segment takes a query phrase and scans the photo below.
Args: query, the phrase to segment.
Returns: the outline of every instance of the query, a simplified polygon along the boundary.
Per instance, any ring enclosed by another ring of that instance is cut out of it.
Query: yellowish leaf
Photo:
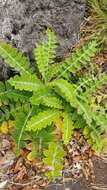
[[[1,125],[0,129],[1,133],[6,134],[10,133],[9,132],[8,124],[5,120]]]
[[[55,126],[59,129],[62,129],[63,123],[63,122],[62,118],[58,118],[55,120],[54,121]]]
[[[35,159],[36,155],[36,151],[32,151],[27,155],[27,159],[30,161],[33,161]]]
[[[6,134],[8,134],[11,128],[15,126],[15,121],[11,120],[7,121],[5,121],[1,124],[0,129],[1,133]]]
[[[59,116],[55,121],[54,119],[54,123],[56,128],[55,132],[57,140],[59,141],[62,137],[62,131],[61,133],[62,129],[61,131],[63,125],[63,121],[61,117],[60,119]]]
[[[10,129],[15,126],[15,121],[11,120],[9,120],[8,123],[8,128]]]

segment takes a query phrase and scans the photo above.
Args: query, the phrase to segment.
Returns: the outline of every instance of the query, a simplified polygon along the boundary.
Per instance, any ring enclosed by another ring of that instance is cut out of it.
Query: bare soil
[[[44,174],[47,169],[44,165],[41,160],[37,159],[33,160],[32,162],[27,159],[27,156],[29,152],[29,146],[30,148],[29,144],[28,147],[22,151],[21,155],[17,158],[16,157],[14,151],[14,145],[11,139],[10,135],[0,135],[0,189],[3,190],[43,190],[41,189],[48,190],[106,190],[107,188],[107,157],[102,157],[102,155],[97,155],[97,157],[85,140],[81,133],[75,131],[74,135],[71,142],[70,143],[67,147],[67,155],[65,159],[64,168],[63,167],[62,177],[57,177],[54,181],[50,183]]]

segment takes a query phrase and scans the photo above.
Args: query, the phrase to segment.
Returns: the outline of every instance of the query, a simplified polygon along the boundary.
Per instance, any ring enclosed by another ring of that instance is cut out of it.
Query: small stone
[[[7,171],[13,164],[15,160],[15,154],[11,151],[7,151],[5,155],[0,159],[0,171],[4,173],[7,172]]]
[[[3,139],[2,143],[1,141],[0,151],[5,151],[10,149],[11,148],[11,144],[7,139]]]

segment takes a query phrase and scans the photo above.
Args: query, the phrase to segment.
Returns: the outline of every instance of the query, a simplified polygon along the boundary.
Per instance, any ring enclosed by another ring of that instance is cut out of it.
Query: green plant
[[[49,179],[53,179],[53,178],[61,175],[61,173],[63,166],[63,157],[65,156],[65,152],[60,144],[59,144],[52,142],[49,145],[49,149],[44,151],[44,154],[45,158],[43,159],[44,163],[48,165],[49,169],[48,173],[47,171],[46,174],[47,175]]]
[[[88,2],[91,8],[93,9],[91,9],[92,13],[93,11],[95,12],[91,14],[93,15],[92,16],[89,20],[90,24],[90,32],[94,32],[94,33],[95,38],[97,34],[97,36],[103,43],[107,44],[106,41],[107,43],[107,1],[105,0],[88,0]]]
[[[16,144],[16,152],[18,156],[22,148],[31,140],[33,144],[32,156],[36,157],[38,151],[40,156],[46,156],[43,159],[44,163],[49,166],[49,171],[46,175],[51,178],[61,174],[60,170],[62,169],[63,160],[62,158],[65,154],[63,144],[67,145],[71,139],[72,135],[74,129],[80,128],[83,132],[86,138],[93,148],[100,151],[103,147],[105,141],[104,137],[107,131],[106,128],[107,123],[106,108],[101,103],[103,99],[100,89],[107,81],[107,75],[96,70],[98,69],[90,63],[92,58],[99,50],[97,41],[90,41],[89,43],[78,49],[71,55],[66,58],[60,63],[55,63],[55,52],[57,41],[54,32],[48,29],[47,32],[47,39],[40,43],[34,50],[35,58],[35,64],[38,66],[39,74],[30,69],[28,60],[16,49],[4,42],[0,42],[0,55],[8,65],[15,69],[18,73],[17,75],[11,78],[4,84],[0,83],[1,109],[5,109],[5,101],[7,106],[7,110],[10,109],[8,118],[11,118],[15,120],[15,126],[12,132],[12,136]],[[60,129],[62,134],[62,139],[58,140],[55,135],[56,125],[56,121],[61,118],[62,124]],[[11,104],[12,108],[10,110]]]

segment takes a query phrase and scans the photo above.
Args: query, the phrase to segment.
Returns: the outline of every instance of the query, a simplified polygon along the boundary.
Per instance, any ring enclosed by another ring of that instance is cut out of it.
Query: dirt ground
[[[106,159],[102,159],[95,157],[93,157],[93,161],[94,171],[95,178],[93,184],[91,181],[87,181],[85,177],[79,178],[78,180],[74,181],[71,180],[71,181],[66,182],[62,184],[52,184],[45,189],[46,190],[107,190],[107,161]]]
[[[76,136],[73,137],[71,142],[70,143],[67,147],[67,156],[66,156],[64,168],[62,174],[63,177],[55,178],[57,179],[50,183],[49,182],[45,176],[44,173],[46,169],[42,162],[38,160],[35,160],[31,162],[27,159],[27,155],[29,151],[29,148],[22,151],[22,155],[17,158],[16,157],[14,153],[13,144],[10,135],[0,135],[0,186],[0,190],[52,190],[107,190],[107,157],[101,157],[101,155],[97,155],[97,157],[95,154],[87,144],[84,138],[81,133],[79,133],[75,132]],[[78,139],[77,137],[78,134]]]

